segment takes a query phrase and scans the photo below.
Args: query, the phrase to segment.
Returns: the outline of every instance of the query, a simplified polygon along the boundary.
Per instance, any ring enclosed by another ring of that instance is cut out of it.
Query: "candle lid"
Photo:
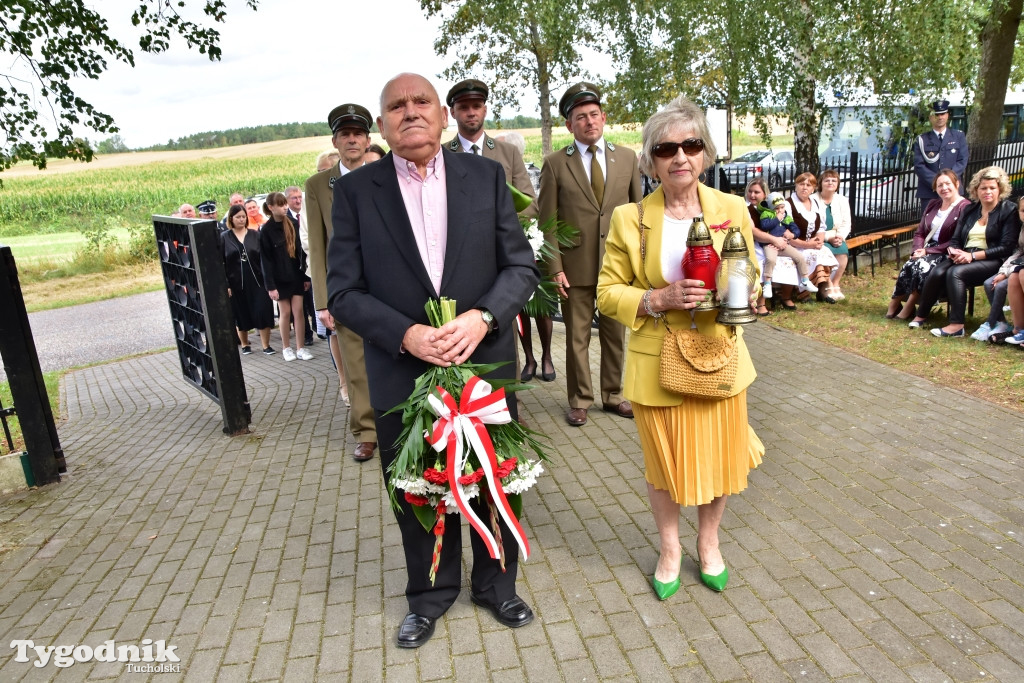
[[[738,226],[730,227],[725,237],[721,253],[723,258],[747,258],[749,255],[748,246]]]
[[[689,230],[686,242],[687,247],[706,246],[713,246],[713,240],[709,228],[701,216],[695,216]]]

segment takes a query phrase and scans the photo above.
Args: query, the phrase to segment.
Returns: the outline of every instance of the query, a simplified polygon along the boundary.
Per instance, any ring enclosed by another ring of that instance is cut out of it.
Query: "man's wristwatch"
[[[477,309],[480,310],[482,319],[487,326],[488,334],[491,334],[496,331],[497,327],[496,321],[492,313],[486,309]]]

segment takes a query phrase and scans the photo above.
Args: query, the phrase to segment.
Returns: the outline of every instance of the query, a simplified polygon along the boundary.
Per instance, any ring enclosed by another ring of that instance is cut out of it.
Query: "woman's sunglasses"
[[[692,156],[701,153],[704,149],[704,140],[697,138],[690,138],[680,142],[663,142],[656,145],[652,148],[651,152],[653,156],[661,158],[673,158],[681,147],[685,155]]]

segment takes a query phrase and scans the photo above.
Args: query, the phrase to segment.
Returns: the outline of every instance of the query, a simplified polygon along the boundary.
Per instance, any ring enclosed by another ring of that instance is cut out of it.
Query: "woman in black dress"
[[[222,234],[224,261],[228,284],[228,290],[242,353],[246,355],[250,354],[249,330],[258,329],[263,351],[267,356],[276,353],[269,343],[271,328],[273,324],[273,305],[264,287],[259,232],[248,229],[248,218],[242,205],[230,206],[226,220],[227,229]]]
[[[279,191],[267,196],[263,209],[269,218],[260,230],[260,241],[263,257],[262,262],[265,286],[272,300],[278,301],[280,330],[283,348],[282,355],[286,362],[297,359],[310,360],[314,357],[304,346],[302,330],[296,329],[296,350],[290,348],[290,329],[292,320],[301,321],[303,314],[303,293],[310,285],[304,274],[306,266],[305,259],[296,227],[288,214],[288,206],[285,195]]]

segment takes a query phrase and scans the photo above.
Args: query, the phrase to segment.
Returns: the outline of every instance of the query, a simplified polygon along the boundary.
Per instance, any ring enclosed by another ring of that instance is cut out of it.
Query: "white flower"
[[[515,470],[506,478],[503,488],[506,494],[519,494],[528,490],[534,486],[538,477],[543,471],[543,465],[538,461],[533,461],[524,458],[517,466]]]
[[[444,492],[443,499],[448,513],[461,513],[451,491],[449,490]],[[480,491],[479,485],[475,483],[463,487],[465,500],[470,500],[478,496]]]

